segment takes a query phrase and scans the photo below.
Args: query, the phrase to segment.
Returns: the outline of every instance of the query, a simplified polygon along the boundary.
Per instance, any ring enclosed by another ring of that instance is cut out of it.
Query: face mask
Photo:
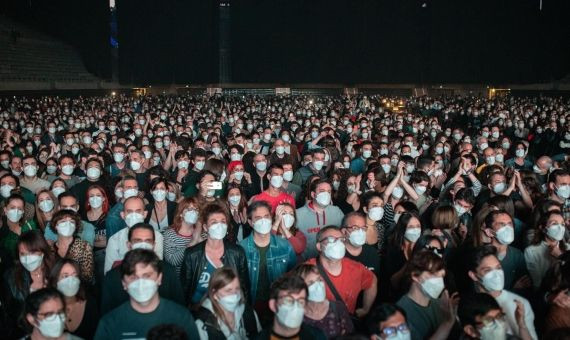
[[[510,143],[508,142],[503,142],[502,145],[503,149],[504,149],[508,150],[510,147]]]
[[[495,269],[485,274],[482,278],[481,282],[484,288],[488,291],[502,291],[504,287],[504,273],[502,269]]]
[[[486,161],[488,165],[494,165],[496,160],[494,156],[490,156],[486,158]]]
[[[185,223],[191,225],[195,224],[197,222],[199,214],[198,213],[196,210],[187,210],[184,214],[183,218]]]
[[[166,191],[164,190],[156,190],[151,193],[155,201],[160,202],[164,201],[166,198]]]
[[[515,153],[516,156],[520,158],[523,158],[525,155],[525,150],[521,149],[517,149]]]
[[[227,224],[223,223],[216,223],[214,224],[208,228],[208,233],[211,239],[220,240],[224,238],[226,236],[227,230]]]
[[[504,156],[501,154],[496,154],[496,161],[500,163],[502,163],[504,159]]]
[[[331,194],[327,192],[320,192],[316,197],[316,201],[319,205],[323,207],[327,207],[330,204],[331,200]]]
[[[56,171],[57,170],[57,166],[51,165],[50,165],[46,167],[46,170],[49,175],[53,175]]]
[[[372,153],[372,151],[370,150],[364,150],[363,153],[363,158],[365,158],[366,159],[371,157]]]
[[[418,195],[422,195],[426,192],[427,188],[426,186],[415,186],[415,190]]]
[[[421,284],[421,288],[424,294],[425,295],[433,299],[437,299],[445,288],[444,279],[440,277],[434,277],[424,280]]]
[[[558,196],[564,199],[568,199],[570,196],[570,186],[568,185],[563,185],[559,187],[558,187],[556,191],[557,196]]]
[[[414,243],[418,240],[421,235],[421,228],[407,228],[404,235],[405,239],[406,239],[411,242]]]
[[[315,170],[319,171],[323,168],[324,162],[322,161],[313,161],[312,164]]]
[[[16,209],[15,208],[7,211],[6,215],[9,221],[13,223],[17,223],[21,219],[23,215],[23,211],[18,209]]]
[[[231,160],[234,161],[240,161],[242,157],[239,153],[232,153],[231,156]]]
[[[279,155],[283,155],[285,151],[285,148],[283,146],[280,146],[276,147],[276,153]]]
[[[397,199],[400,199],[403,195],[404,191],[403,188],[402,188],[398,186],[393,189],[392,196]]]
[[[295,222],[295,218],[293,215],[289,214],[284,214],[282,217],[283,222],[283,226],[287,229],[291,228]]]
[[[12,170],[12,174],[17,177],[19,177],[21,173],[21,171]]]
[[[493,191],[498,195],[503,193],[506,189],[506,184],[503,182],[499,183],[498,183],[493,186]]]
[[[263,218],[258,220],[254,223],[253,228],[257,233],[262,234],[267,234],[271,231],[272,223],[270,219],[267,218]]]
[[[401,213],[395,213],[394,216],[394,221],[396,224],[401,216]]]
[[[99,178],[101,174],[101,170],[98,168],[92,167],[88,169],[86,174],[89,179],[95,180],[99,179]]]
[[[552,239],[556,241],[561,241],[564,237],[566,229],[564,225],[562,224],[555,224],[548,227],[547,226],[546,232],[547,236]]]
[[[39,202],[38,207],[41,208],[39,209],[45,213],[52,211],[54,204],[52,200],[50,199],[48,200],[46,200]]]
[[[343,165],[345,169],[350,169],[350,162],[343,162]]]
[[[41,265],[43,261],[43,255],[44,254],[40,255],[31,254],[29,255],[20,256],[20,262],[25,269],[29,272],[33,272],[34,271],[41,266]]]
[[[195,168],[199,171],[203,170],[203,169],[205,165],[205,161],[199,161],[195,163]]]
[[[283,179],[288,182],[292,181],[293,177],[293,172],[291,171],[285,171],[283,174]]]
[[[61,187],[55,187],[52,189],[52,193],[56,196],[54,197],[57,197],[62,193],[66,191],[65,188]]]
[[[7,185],[4,185],[0,186],[0,194],[3,196],[1,197],[7,198],[10,196],[11,192],[14,188],[13,186],[9,185],[5,184]]]
[[[224,296],[220,298],[217,299],[219,304],[227,311],[228,311],[233,313],[241,303],[241,295],[238,291],[238,293]]]
[[[63,334],[65,326],[65,313],[55,314],[45,318],[39,321],[38,329],[43,336],[47,338],[58,338]]]
[[[325,301],[326,297],[326,290],[325,285],[323,281],[317,281],[313,283],[308,287],[308,300],[310,301],[317,302],[321,302]]]
[[[57,282],[57,288],[64,296],[68,297],[72,297],[76,295],[80,287],[80,280],[78,277],[74,276],[69,276],[63,279],[62,279]]]
[[[72,165],[65,165],[63,166],[62,167],[62,173],[67,176],[71,176],[73,174],[74,170],[74,166]]]
[[[154,280],[148,279],[137,279],[129,284],[127,288],[128,294],[129,292],[130,297],[140,304],[145,305],[149,303],[152,298],[156,293],[158,289],[158,285]]]
[[[131,161],[130,164],[132,170],[137,171],[141,168],[141,163],[140,163],[136,161]]]
[[[101,207],[103,203],[103,198],[99,196],[91,196],[93,197],[89,197],[89,203],[92,208],[97,209]]]
[[[279,188],[282,186],[283,182],[283,177],[281,176],[272,176],[270,180],[271,185],[275,188]]]
[[[9,167],[9,161],[7,160],[5,161],[1,161],[0,164],[4,169],[8,169]]]
[[[124,154],[120,153],[114,153],[113,157],[115,162],[118,163],[122,162],[124,158]]]
[[[368,213],[368,218],[373,221],[378,221],[382,219],[384,213],[384,209],[381,207],[374,207],[370,209]]]
[[[144,222],[144,216],[141,214],[136,212],[132,212],[132,213],[127,214],[125,218],[125,222],[129,228],[130,227],[131,227],[138,223],[140,223]]]
[[[138,195],[138,189],[134,189],[132,188],[124,191],[123,194],[124,199],[129,199],[127,198],[133,197]]]
[[[76,229],[75,222],[71,221],[65,221],[58,224],[57,223],[56,229],[58,234],[64,237],[67,237],[72,236]]]
[[[512,226],[502,226],[496,233],[496,237],[499,242],[504,245],[508,245],[513,242],[514,238],[514,230]]]
[[[346,249],[344,243],[343,243],[339,240],[336,241],[331,243],[327,244],[325,248],[324,255],[328,258],[332,260],[340,260],[344,257]]]
[[[276,316],[279,322],[286,327],[292,329],[300,327],[302,323],[304,315],[304,307],[295,301],[293,304],[283,304],[279,306],[277,311]]]
[[[24,167],[24,174],[29,177],[34,177],[36,175],[37,171],[37,167],[32,165],[31,165]]]
[[[256,163],[256,165],[255,165],[257,170],[261,172],[264,172],[265,171],[267,167],[267,163],[263,161],[261,162]]]
[[[498,320],[494,320],[494,322],[479,329],[480,337],[481,340],[506,340],[506,326],[504,321]]]
[[[134,243],[131,245],[131,249],[140,249],[149,250],[153,250],[153,245],[149,243],[145,242],[136,242],[138,243]]]
[[[413,165],[407,165],[406,168],[406,172],[409,174],[413,173],[415,169],[415,166]]]
[[[349,241],[352,245],[356,247],[360,247],[364,245],[366,242],[366,233],[364,230],[358,229],[358,230],[351,232],[349,236]]]
[[[468,210],[466,209],[462,206],[458,204],[454,204],[454,207],[459,217],[460,216],[462,215]]]
[[[332,185],[334,190],[336,191],[338,190],[340,186],[340,182],[338,181],[333,181]]]

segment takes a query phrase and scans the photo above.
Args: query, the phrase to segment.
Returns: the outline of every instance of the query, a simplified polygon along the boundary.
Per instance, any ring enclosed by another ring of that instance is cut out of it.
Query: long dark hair
[[[395,226],[393,233],[390,237],[389,242],[394,246],[401,247],[404,243],[404,235],[406,231],[409,221],[413,218],[420,220],[418,215],[414,213],[408,212],[404,212],[400,217],[398,221]]]
[[[68,264],[74,267],[75,270],[79,279],[82,277],[81,273],[81,269],[79,265],[75,260],[66,258],[59,258],[51,270],[49,274],[48,281],[49,286],[57,289],[57,284],[59,280],[59,275],[64,265]],[[86,297],[85,288],[82,280],[80,285],[80,289],[76,295],[76,298],[81,301],[85,301]]]
[[[42,269],[44,278],[47,278],[48,274],[53,266],[55,261],[55,257],[50,247],[39,230],[32,230],[21,234],[17,243],[17,250],[18,254],[21,245],[26,247],[29,252],[40,252],[43,254]],[[18,290],[24,290],[24,275],[31,275],[22,265],[20,261],[17,261],[14,270],[14,276],[15,284]]]

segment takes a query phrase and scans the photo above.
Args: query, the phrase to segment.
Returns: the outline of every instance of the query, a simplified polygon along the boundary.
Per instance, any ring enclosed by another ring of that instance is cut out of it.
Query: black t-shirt
[[[370,245],[366,244],[363,245],[361,253],[357,256],[352,256],[347,250],[346,257],[350,259],[354,260],[362,264],[374,273],[378,278],[380,274],[380,257],[376,248]]]

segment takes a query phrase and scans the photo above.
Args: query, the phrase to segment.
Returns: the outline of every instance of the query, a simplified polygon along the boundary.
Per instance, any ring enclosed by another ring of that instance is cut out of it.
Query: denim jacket
[[[271,234],[270,239],[269,248],[266,254],[267,273],[270,284],[282,275],[293,268],[296,264],[296,256],[292,247],[288,241],[275,235]],[[251,288],[251,297],[252,303],[255,303],[255,299],[257,291],[257,287],[259,271],[258,267],[260,262],[259,252],[254,242],[253,233],[251,235],[240,242],[240,244],[245,251],[249,270]]]

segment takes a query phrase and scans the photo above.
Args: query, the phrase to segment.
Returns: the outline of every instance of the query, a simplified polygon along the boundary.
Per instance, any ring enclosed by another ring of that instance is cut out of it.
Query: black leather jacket
[[[207,260],[205,254],[205,246],[207,241],[204,241],[194,246],[186,249],[185,252],[180,274],[183,290],[185,295],[186,303],[190,305],[194,293],[201,273],[207,266]],[[243,291],[247,302],[250,297],[250,286],[248,268],[246,256],[243,248],[224,239],[224,253],[221,259],[223,264],[236,270]]]

